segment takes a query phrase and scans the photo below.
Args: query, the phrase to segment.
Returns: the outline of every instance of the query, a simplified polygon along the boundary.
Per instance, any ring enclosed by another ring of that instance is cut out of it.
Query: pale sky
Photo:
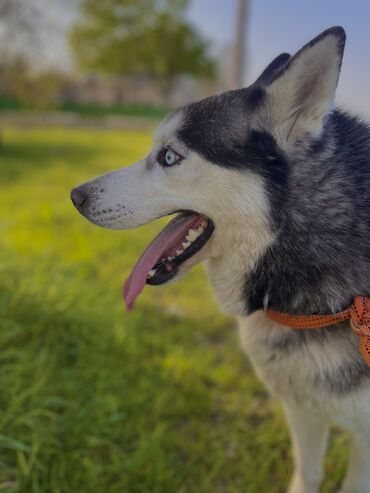
[[[251,83],[274,56],[282,52],[294,53],[305,43],[325,29],[334,25],[342,25],[347,33],[347,42],[337,94],[337,102],[342,106],[355,112],[370,116],[370,0],[364,0],[312,0],[308,1],[290,0],[250,0],[250,13],[247,40],[247,59],[246,82]],[[192,0],[188,16],[203,34],[221,46],[232,41],[235,21],[236,0]]]

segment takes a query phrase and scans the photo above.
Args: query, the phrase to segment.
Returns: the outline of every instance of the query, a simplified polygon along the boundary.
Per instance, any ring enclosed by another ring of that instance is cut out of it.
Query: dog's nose
[[[83,187],[77,187],[72,190],[70,195],[73,203],[76,208],[80,208],[87,200],[88,196],[86,192],[81,188]]]

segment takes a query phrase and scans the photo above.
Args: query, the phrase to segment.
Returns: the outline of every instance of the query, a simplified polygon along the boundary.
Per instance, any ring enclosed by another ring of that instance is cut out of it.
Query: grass
[[[0,382],[0,492],[51,493],[252,493],[284,493],[292,469],[288,434],[279,404],[270,398],[255,376],[239,346],[234,322],[219,313],[200,267],[177,284],[163,288],[147,287],[132,315],[125,313],[120,294],[122,282],[140,251],[158,229],[158,223],[130,232],[115,232],[94,227],[76,213],[69,200],[69,190],[75,185],[97,174],[135,161],[150,148],[150,137],[148,133],[46,129],[20,130],[4,128],[0,153]],[[336,431],[327,461],[327,478],[322,492],[335,492],[345,469],[347,437]]]
[[[81,116],[86,117],[95,117],[116,116],[139,117],[154,119],[162,119],[169,111],[169,107],[160,106],[125,104],[108,104],[84,103],[68,101],[51,103],[42,105],[36,103],[24,102],[20,100],[0,96],[0,113],[4,111],[37,111],[41,110],[58,111],[72,113],[76,113]]]

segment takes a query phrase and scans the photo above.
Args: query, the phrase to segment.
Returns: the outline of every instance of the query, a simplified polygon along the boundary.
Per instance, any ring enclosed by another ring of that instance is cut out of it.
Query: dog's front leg
[[[341,490],[341,493],[370,493],[370,438],[366,428],[368,426],[366,422],[364,428],[364,432],[361,436],[359,433],[354,434],[353,438],[351,456],[348,471]]]
[[[284,404],[290,428],[293,446],[294,460],[294,472],[288,492],[291,493],[318,493],[323,473],[323,461],[326,449],[328,433],[328,424],[322,420],[313,418],[311,414],[294,404],[285,402]]]

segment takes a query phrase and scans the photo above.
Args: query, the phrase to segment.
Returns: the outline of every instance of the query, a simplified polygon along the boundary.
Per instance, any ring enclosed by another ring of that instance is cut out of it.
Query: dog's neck
[[[274,240],[274,236],[267,225],[256,221],[251,220],[247,223],[252,223],[252,227],[244,230],[237,222],[226,224],[224,228],[219,228],[221,230],[227,231],[227,235],[223,235],[222,243],[222,252],[217,252],[205,262],[208,276],[219,305],[222,311],[227,314],[241,316],[248,314],[246,300],[245,281],[246,273],[252,272],[258,261],[262,252],[265,252]]]
[[[355,295],[370,295],[370,256],[368,246],[368,239],[370,235],[370,224],[368,213],[370,179],[366,169],[369,165],[370,137],[369,128],[356,119],[336,111],[328,122],[321,139],[301,152],[290,165],[289,190],[282,221],[275,242],[268,247],[255,266],[247,275],[245,285],[246,303],[248,312],[263,308],[270,308],[287,313],[318,314],[332,313],[348,307]],[[360,186],[363,195],[357,194]],[[353,134],[348,135],[350,128]],[[354,155],[351,149],[359,154]]]

